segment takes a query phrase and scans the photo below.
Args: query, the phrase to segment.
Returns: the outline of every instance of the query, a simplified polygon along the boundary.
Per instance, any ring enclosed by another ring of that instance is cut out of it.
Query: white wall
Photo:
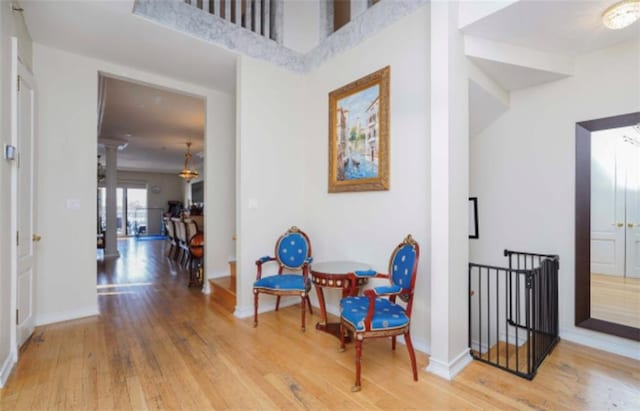
[[[304,136],[307,170],[305,201],[306,228],[311,234],[315,260],[354,260],[368,263],[381,272],[387,272],[391,251],[410,232],[422,247],[414,304],[412,335],[416,346],[423,350],[427,349],[429,334],[429,250],[428,221],[430,212],[429,155],[429,16],[427,7],[399,21],[352,49],[332,59],[309,76],[310,91],[306,100],[308,118]],[[390,90],[390,191],[352,193],[328,193],[328,93],[388,65],[391,67]],[[337,315],[339,292],[326,291],[328,310]]]
[[[574,76],[548,84],[511,92],[511,108],[493,124],[471,140],[470,170],[471,186],[470,195],[478,197],[480,239],[470,241],[471,262],[506,265],[501,251],[506,248],[527,251],[560,254],[560,274],[559,293],[561,337],[640,359],[640,343],[574,327],[574,291],[575,249],[574,238],[575,200],[575,122],[640,111],[640,43],[628,42],[576,58]]]
[[[11,214],[11,177],[15,163],[5,161],[2,156],[0,160],[0,234],[0,288],[0,387],[3,386],[16,359],[17,353],[12,348],[11,325],[15,318],[11,308],[12,293],[11,286],[11,253],[13,240]],[[15,81],[11,74],[11,39],[13,35],[18,38],[18,55],[20,59],[27,68],[32,69],[32,42],[20,13],[11,11],[11,2],[0,2],[0,67],[0,148],[6,144],[11,144],[11,109],[10,105],[11,87]]]
[[[238,278],[236,314],[240,316],[250,315],[253,311],[252,285],[256,275],[255,260],[262,256],[273,255],[276,239],[289,228],[295,225],[305,230],[304,194],[306,162],[305,136],[309,133],[307,118],[307,83],[304,77],[262,61],[243,56],[239,59],[237,82],[238,119],[237,130],[237,174],[238,178],[237,199],[238,254],[237,265]],[[266,308],[272,303],[272,298],[261,295],[261,307]],[[315,233],[307,232],[313,237]]]
[[[96,218],[95,205],[96,180],[95,173],[98,72],[103,72],[134,80],[154,84],[207,98],[207,111],[206,148],[207,166],[205,177],[208,182],[207,195],[216,206],[207,209],[207,241],[217,246],[207,249],[206,262],[208,276],[227,271],[227,256],[233,249],[232,241],[235,191],[233,186],[234,176],[234,97],[177,80],[35,44],[34,49],[35,74],[40,86],[39,122],[40,138],[37,150],[38,174],[38,218],[42,235],[38,257],[39,277],[36,286],[36,322],[40,324],[95,314],[97,310],[96,288],[95,235]],[[81,209],[71,210],[66,208],[66,199],[78,199]]]
[[[238,249],[238,316],[252,314],[252,284],[255,279],[255,259],[272,253],[276,238],[292,225],[297,225],[310,236],[315,261],[348,259],[367,262],[382,272],[387,272],[390,255],[396,245],[410,232],[420,244],[422,254],[414,306],[414,344],[422,350],[428,350],[429,316],[428,264],[429,258],[428,223],[429,207],[429,146],[429,114],[428,7],[398,22],[353,49],[338,56],[308,76],[303,77],[250,58],[242,57],[238,77],[238,164],[239,168],[238,213],[239,240]],[[391,65],[390,158],[390,191],[328,194],[328,92],[388,65]],[[328,309],[336,314],[338,294],[327,291]],[[261,296],[260,308],[268,308],[271,299]]]
[[[318,45],[320,40],[320,6],[318,0],[297,0],[293,1],[283,1],[283,45],[296,51],[302,53],[306,53]]]

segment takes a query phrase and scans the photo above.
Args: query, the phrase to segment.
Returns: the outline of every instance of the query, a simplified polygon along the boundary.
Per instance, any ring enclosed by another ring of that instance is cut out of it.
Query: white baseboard
[[[2,365],[0,369],[0,388],[4,387],[13,369],[17,362],[17,354],[13,349],[6,358]]]
[[[489,346],[485,343],[480,344],[478,340],[472,340],[471,345],[471,350],[478,352],[482,353],[483,354],[489,351]]]
[[[455,358],[450,362],[444,362],[431,357],[429,359],[429,364],[426,371],[434,374],[448,380],[453,380],[457,374],[463,370],[472,360],[468,347]]]
[[[35,325],[38,326],[50,324],[60,322],[78,319],[92,316],[96,316],[100,314],[97,307],[92,307],[79,310],[57,313],[50,313],[38,315],[35,320]]]
[[[206,278],[209,280],[212,279],[220,278],[229,276],[230,275],[228,271],[220,270],[216,271],[211,271],[207,272]]]
[[[607,335],[588,330],[582,330],[567,328],[560,328],[560,338],[569,341],[597,349],[637,360],[640,360],[640,343],[633,341]]]
[[[234,316],[242,319],[252,317],[254,314],[254,308],[252,304],[251,306],[247,306],[241,307],[236,306],[236,308],[234,312]],[[280,308],[291,307],[289,306],[299,305],[300,301],[299,297],[295,297],[289,298],[283,297],[280,304]],[[275,311],[275,302],[271,302],[265,303],[259,302],[258,312],[259,314],[272,311]]]
[[[526,337],[526,331],[523,331],[518,333],[518,337],[516,340],[516,336],[515,332],[509,332],[508,336],[508,340],[509,344],[513,344],[517,342],[517,346],[520,347],[525,344],[528,340]],[[500,340],[500,341],[507,342],[507,334],[503,332],[501,332],[499,336]]]

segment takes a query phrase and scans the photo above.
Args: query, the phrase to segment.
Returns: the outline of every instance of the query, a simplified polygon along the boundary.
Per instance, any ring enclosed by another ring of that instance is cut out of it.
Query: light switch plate
[[[15,160],[16,154],[16,147],[12,145],[5,144],[4,147],[4,158],[7,160],[11,160],[9,161]]]
[[[76,210],[81,208],[79,199],[67,199],[66,203],[67,209],[69,209]]]

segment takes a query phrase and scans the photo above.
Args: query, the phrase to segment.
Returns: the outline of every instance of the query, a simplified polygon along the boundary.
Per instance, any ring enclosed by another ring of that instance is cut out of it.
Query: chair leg
[[[361,361],[362,347],[363,341],[357,338],[357,333],[356,336],[356,340],[355,344],[356,352],[356,377],[355,384],[350,391],[356,392],[361,390]]]
[[[307,294],[306,299],[310,314],[313,314],[312,307],[309,296]]]
[[[410,356],[413,374],[414,381],[418,381],[418,375],[417,370],[416,359],[414,349],[411,341],[410,334],[409,332],[408,332],[404,334],[404,336],[405,342]]]
[[[309,297],[305,296],[302,296],[301,299],[301,329],[304,333],[305,329],[305,324],[306,306],[306,299]]]
[[[254,327],[257,327],[258,323],[258,299],[259,293],[254,290]]]
[[[275,311],[278,311],[279,309],[280,302],[281,298],[281,296],[277,296],[276,303]]]
[[[392,350],[395,351],[396,347],[396,336],[392,336]]]
[[[345,350],[345,331],[344,326],[342,322],[340,322],[340,347],[339,351],[342,352],[346,351]]]

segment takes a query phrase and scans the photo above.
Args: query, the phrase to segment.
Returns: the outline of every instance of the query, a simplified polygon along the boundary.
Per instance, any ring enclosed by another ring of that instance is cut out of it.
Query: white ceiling
[[[522,48],[520,52],[527,56],[522,65],[493,58],[483,58],[479,56],[467,56],[487,75],[507,91],[529,87],[564,78],[571,72],[566,70],[547,70],[526,65],[538,56],[539,62],[567,59],[570,63],[575,56],[611,46],[621,42],[637,40],[640,45],[640,21],[622,30],[609,30],[602,24],[601,15],[605,9],[620,0],[519,0],[462,28],[465,35]],[[503,110],[499,101],[476,85],[470,82],[470,135],[475,135],[502,114]]]
[[[555,0],[551,1],[531,0],[520,0],[498,11],[463,28],[465,34],[546,52],[572,56],[608,47],[620,42],[636,39],[640,40],[640,23],[637,22],[622,30],[609,30],[602,24],[601,15],[605,9],[620,0]]]
[[[191,151],[194,155],[194,162],[202,164],[202,157],[198,155],[204,153],[205,99],[183,94],[173,91],[104,76],[104,109],[98,142],[103,138],[128,141],[126,148],[118,153],[118,169],[164,172],[177,172],[183,167],[186,142],[192,142]]]
[[[132,14],[134,0],[90,1],[79,1],[59,0],[55,1],[33,0],[21,0],[25,19],[30,34],[35,42],[76,53],[136,68],[229,93],[235,93],[235,79],[236,55],[228,50],[196,38],[161,26]]]
[[[515,90],[529,87],[568,77],[563,73],[559,73],[510,64],[476,57],[468,56],[468,58],[481,68],[506,90]]]

